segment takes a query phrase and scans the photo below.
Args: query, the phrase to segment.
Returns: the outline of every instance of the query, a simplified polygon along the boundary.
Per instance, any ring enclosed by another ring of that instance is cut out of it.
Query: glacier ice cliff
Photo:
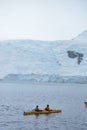
[[[80,34],[76,37],[70,40],[61,41],[49,41],[29,40],[14,40],[0,41],[0,79],[3,80],[7,81],[8,80],[16,80],[14,81],[21,80],[31,81],[40,82],[69,82],[82,83],[86,83],[87,77],[87,31],[84,31],[84,32]]]

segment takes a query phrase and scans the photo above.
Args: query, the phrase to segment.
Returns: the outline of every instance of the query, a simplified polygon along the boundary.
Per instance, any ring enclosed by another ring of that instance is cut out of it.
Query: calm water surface
[[[85,107],[83,102],[86,101],[87,101],[87,85],[71,84],[40,84],[20,83],[0,83],[0,130],[46,130],[86,130],[87,128],[87,108]],[[54,109],[62,109],[62,113],[57,113],[48,115],[44,115],[34,116],[36,115],[24,116],[23,113],[24,111],[28,111],[32,110],[37,104],[42,109],[47,105],[45,104],[50,104],[50,107]]]

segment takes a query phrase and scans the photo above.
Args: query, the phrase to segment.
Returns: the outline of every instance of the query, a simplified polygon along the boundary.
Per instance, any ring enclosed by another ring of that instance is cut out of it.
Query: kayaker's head
[[[47,106],[48,107],[49,107],[48,103]]]
[[[40,106],[37,105],[36,107],[38,108]]]

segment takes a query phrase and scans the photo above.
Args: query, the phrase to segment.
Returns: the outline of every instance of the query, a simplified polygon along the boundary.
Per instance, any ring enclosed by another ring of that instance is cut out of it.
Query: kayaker
[[[51,110],[48,104],[47,105],[45,108],[46,111],[51,111],[52,109]]]
[[[40,110],[38,104],[34,110],[38,112],[43,110]]]

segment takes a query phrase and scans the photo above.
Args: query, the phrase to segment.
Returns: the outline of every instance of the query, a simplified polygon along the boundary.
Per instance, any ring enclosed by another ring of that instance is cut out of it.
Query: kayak
[[[24,115],[31,115],[36,114],[34,115],[43,114],[48,114],[55,113],[59,113],[63,111],[61,110],[53,110],[49,111],[43,110],[38,112],[36,111],[24,112]]]
[[[84,103],[87,108],[87,102],[84,102]]]
[[[43,110],[38,112],[36,111],[24,112],[24,115],[31,115],[36,114],[34,115],[43,114],[48,114],[55,113],[59,113],[63,111],[61,110],[53,110],[49,111]]]

